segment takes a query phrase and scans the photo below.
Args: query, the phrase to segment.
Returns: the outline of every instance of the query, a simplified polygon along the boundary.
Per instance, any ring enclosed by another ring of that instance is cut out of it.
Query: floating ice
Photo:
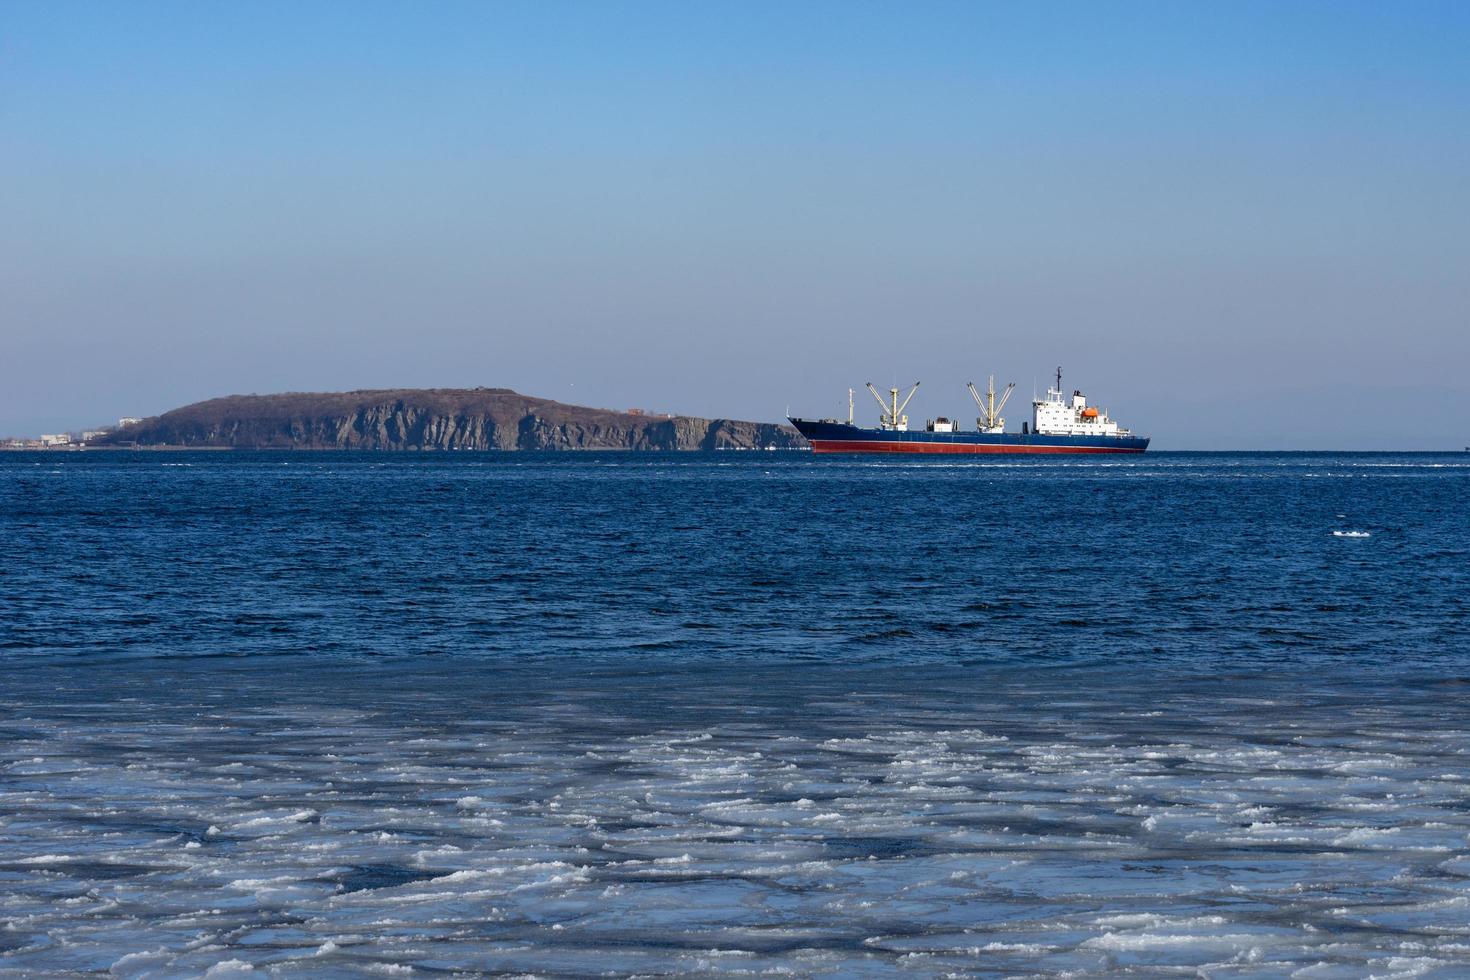
[[[1460,687],[1403,686],[1389,711],[1378,690],[1233,676],[1229,686],[1031,672],[1012,682],[953,674],[929,686],[878,671],[865,691],[803,668],[759,689],[698,677],[602,680],[595,692],[561,674],[545,686],[394,678],[376,693],[307,674],[239,681],[229,699],[200,703],[198,677],[107,700],[107,678],[23,673],[0,697],[0,764],[40,760],[0,782],[1,973],[40,975],[113,969],[120,974],[383,972],[771,975],[1003,974],[1218,973],[1363,975],[1428,965],[1448,976],[1470,970],[1464,927],[1470,827],[1461,770],[1470,745]]]

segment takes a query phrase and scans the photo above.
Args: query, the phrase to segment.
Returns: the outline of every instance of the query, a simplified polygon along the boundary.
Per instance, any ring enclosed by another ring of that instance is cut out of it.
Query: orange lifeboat
[[[1082,417],[1085,418],[1094,419],[1098,417],[1099,413],[1098,409],[1094,407],[1086,407],[1081,413]]]

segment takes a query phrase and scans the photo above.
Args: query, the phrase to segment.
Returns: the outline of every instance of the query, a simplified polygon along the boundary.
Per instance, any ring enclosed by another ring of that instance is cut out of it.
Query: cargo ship
[[[1141,453],[1147,449],[1150,439],[1136,436],[1110,419],[1105,411],[1090,404],[1079,389],[1064,397],[1061,368],[1057,368],[1055,385],[1042,397],[1033,399],[1031,421],[1022,423],[1021,432],[1006,432],[1002,412],[1016,385],[1008,384],[997,402],[993,375],[984,397],[972,382],[966,386],[980,411],[974,431],[962,431],[957,420],[940,417],[927,421],[922,429],[910,430],[905,409],[920,385],[917,381],[900,403],[901,389],[891,387],[887,401],[871,383],[866,386],[881,407],[880,421],[876,428],[861,427],[854,422],[853,389],[849,389],[848,420],[789,418],[790,423],[810,442],[813,452],[832,453],[1011,454],[1102,454]]]

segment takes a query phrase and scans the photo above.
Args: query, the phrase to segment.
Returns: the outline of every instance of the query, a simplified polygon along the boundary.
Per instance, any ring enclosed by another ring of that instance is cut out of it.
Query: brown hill
[[[653,416],[577,406],[523,395],[502,387],[468,389],[413,389],[233,396],[199,402],[120,428],[97,440],[93,445],[313,449],[589,449],[678,450],[730,448],[797,447],[804,442],[789,426],[735,420]]]

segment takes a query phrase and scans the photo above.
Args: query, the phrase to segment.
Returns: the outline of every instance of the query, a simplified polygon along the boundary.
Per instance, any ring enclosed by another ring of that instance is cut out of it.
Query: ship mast
[[[890,388],[891,405],[885,401],[870,381],[866,386],[880,406],[881,411],[880,420],[880,427],[885,428],[897,429],[901,426],[906,427],[907,418],[901,414],[921,383],[916,381],[900,405],[899,398],[900,388]]]
[[[983,401],[972,381],[966,384],[982,415],[977,421],[978,428],[982,431],[990,431],[1004,427],[1004,421],[1000,414],[1016,386],[1013,382],[1008,384],[997,406],[994,377],[992,374],[989,378],[986,397]]]

